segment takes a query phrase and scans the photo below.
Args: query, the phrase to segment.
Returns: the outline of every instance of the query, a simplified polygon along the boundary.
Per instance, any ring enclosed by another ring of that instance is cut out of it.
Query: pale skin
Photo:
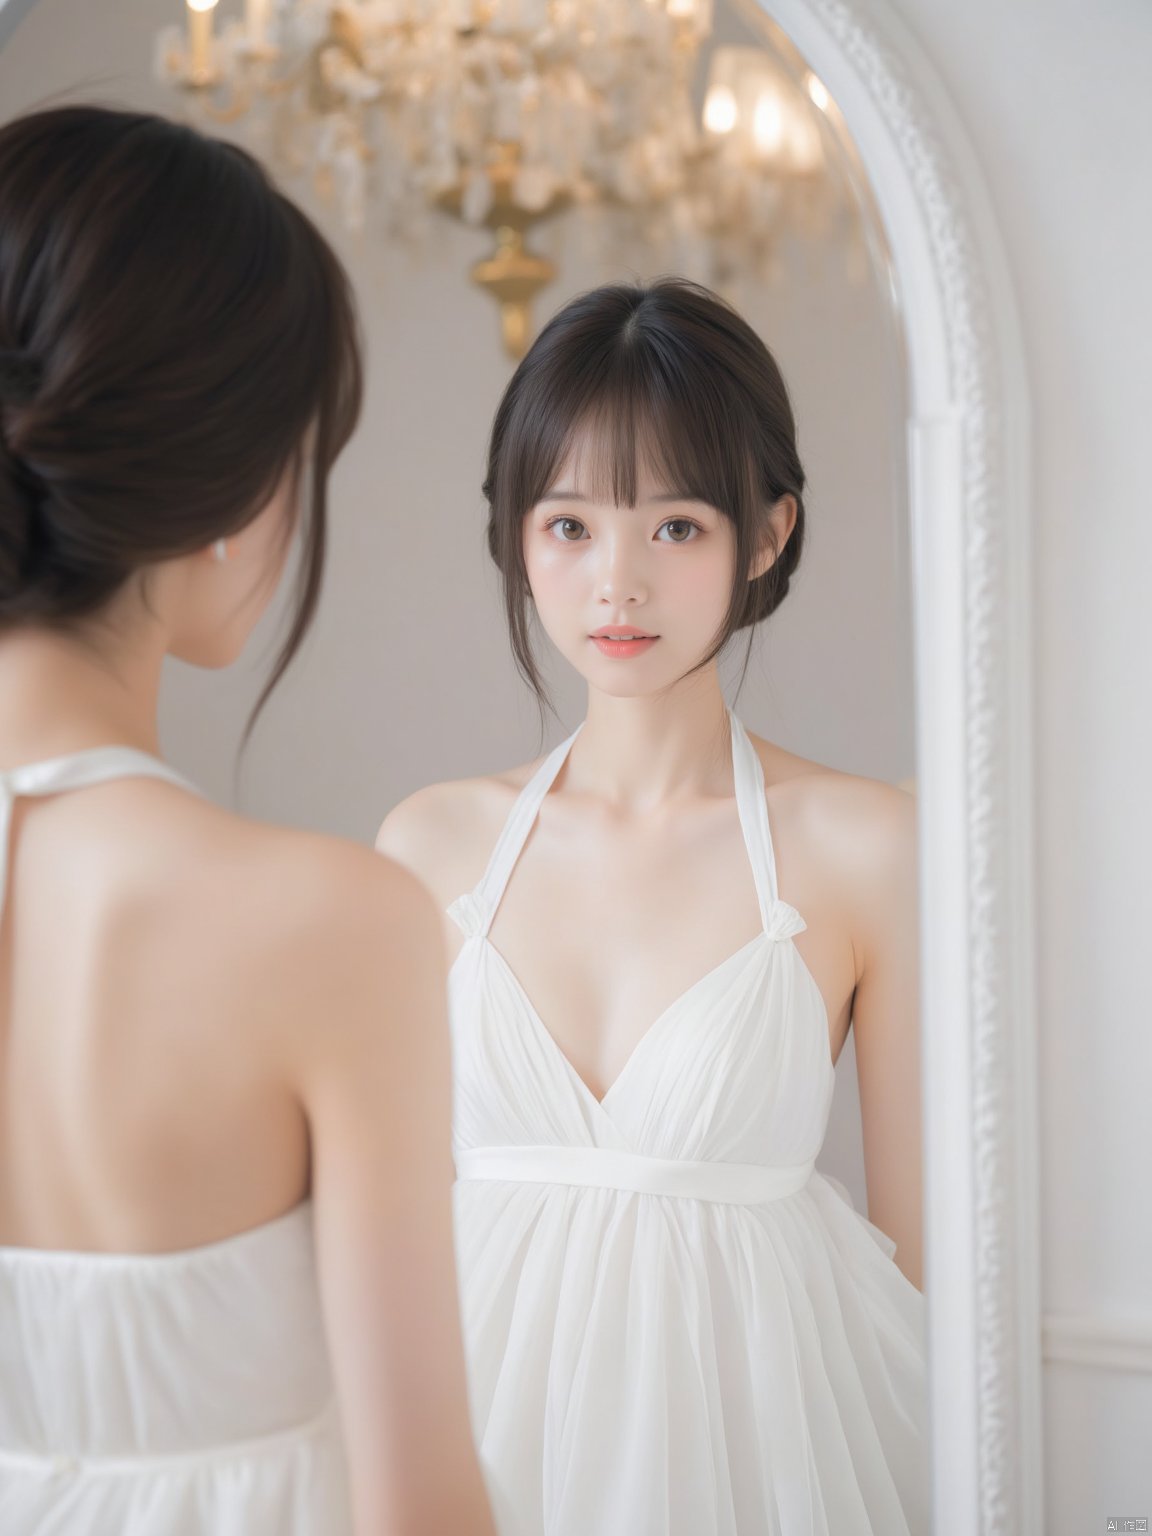
[[[735,562],[734,525],[713,506],[680,498],[647,469],[641,474],[635,508],[596,498],[577,451],[524,521],[524,555],[536,613],[550,640],[588,683],[586,722],[543,804],[489,933],[560,1049],[598,1099],[615,1081],[650,1024],[693,983],[755,936],[762,924],[735,805],[725,702],[715,661],[688,679],[683,675],[707,653],[724,617]],[[832,1062],[854,1028],[869,1218],[897,1243],[894,1261],[913,1284],[922,1288],[921,1154],[915,804],[905,791],[884,782],[831,769],[752,735],[762,765],[781,895],[808,923],[794,941],[825,1002]],[[479,880],[516,795],[541,759],[502,773],[427,786],[396,806],[380,828],[376,847],[413,870],[437,899],[450,963],[464,938],[444,909]],[[625,660],[603,656],[589,636],[605,624],[627,625],[659,637],[644,653]],[[774,559],[769,526],[780,549],[795,527],[796,501],[787,495],[765,511],[767,527],[748,580],[765,571]]]
[[[451,1227],[450,1077],[441,920],[429,895],[408,870],[353,843],[248,821],[162,780],[126,778],[16,805],[7,906],[0,934],[0,1246],[150,1254],[186,1250],[244,1233],[312,1199],[323,1318],[343,1420],[357,1536],[428,1536],[445,1531],[495,1536],[469,1423]],[[147,568],[148,607],[135,577],[98,616],[67,632],[27,626],[0,635],[0,768],[115,743],[159,754],[156,710],[165,655],[216,668],[237,657],[283,572],[292,489],[286,480],[260,516],[229,540],[223,565],[206,549]]]

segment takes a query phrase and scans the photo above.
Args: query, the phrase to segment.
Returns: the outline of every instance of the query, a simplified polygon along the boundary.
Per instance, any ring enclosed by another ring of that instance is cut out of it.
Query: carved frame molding
[[[925,1247],[934,1536],[1038,1536],[1043,1531],[1038,1133],[1034,963],[1029,468],[1030,424],[1023,348],[1007,264],[979,166],[941,80],[905,25],[884,0],[753,0],[758,9],[784,29],[836,101],[868,179],[890,252],[908,370],[908,454],[915,638],[921,889]]]

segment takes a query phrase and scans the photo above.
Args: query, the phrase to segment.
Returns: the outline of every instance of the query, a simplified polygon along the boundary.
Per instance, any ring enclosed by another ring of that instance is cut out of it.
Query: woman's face
[[[676,682],[707,654],[721,630],[729,604],[735,555],[735,528],[716,508],[673,492],[646,467],[638,473],[636,506],[630,507],[595,498],[580,470],[581,454],[574,451],[544,498],[524,516],[524,560],[538,616],[550,639],[590,685],[617,696],[649,695]],[[638,646],[597,640],[597,632],[605,626],[654,637]]]

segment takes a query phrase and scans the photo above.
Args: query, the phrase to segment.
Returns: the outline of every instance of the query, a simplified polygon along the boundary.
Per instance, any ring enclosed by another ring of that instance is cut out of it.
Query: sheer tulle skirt
[[[844,1187],[817,1172],[798,1194],[752,1207],[599,1189],[477,1181],[457,1184],[457,1235],[475,1429],[502,1536],[924,1536],[928,1529],[924,1386],[923,1297],[891,1260],[895,1244],[854,1209]]]

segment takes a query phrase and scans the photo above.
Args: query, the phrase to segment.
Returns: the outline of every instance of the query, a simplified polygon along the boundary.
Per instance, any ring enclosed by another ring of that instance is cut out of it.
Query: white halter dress
[[[479,885],[447,909],[468,936],[449,974],[455,1081],[456,1235],[474,1428],[501,1536],[925,1536],[929,1530],[923,1296],[893,1262],[894,1242],[854,1209],[843,1186],[815,1170],[834,1090],[828,1019],[820,991],[792,941],[805,920],[779,897],[761,765],[742,723],[730,712],[736,802],[764,921],[762,932],[695,983],[656,1019],[601,1102],[584,1085],[487,934],[512,869],[579,728],[551,752],[518,796]]]
[[[351,1536],[351,1518],[316,1282],[309,1201],[281,1217],[211,1245],[157,1255],[0,1248],[0,1532],[5,1536]],[[3,900],[13,802],[16,796],[52,794],[125,776],[149,775],[194,788],[146,752],[109,746],[0,772],[0,913]]]

